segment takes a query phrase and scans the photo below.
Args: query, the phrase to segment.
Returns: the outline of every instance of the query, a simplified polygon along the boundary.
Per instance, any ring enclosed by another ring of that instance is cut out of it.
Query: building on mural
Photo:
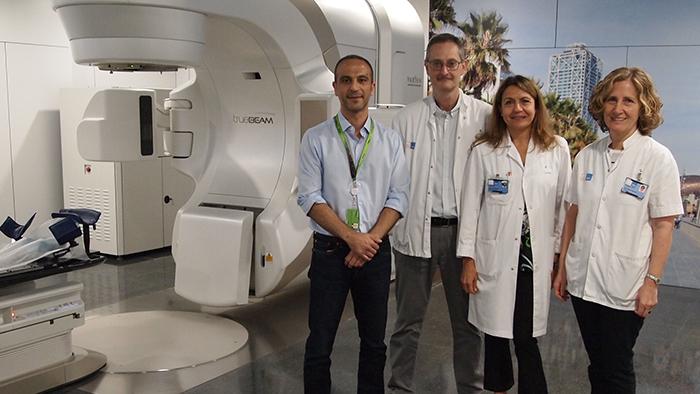
[[[562,98],[570,98],[580,106],[581,117],[595,129],[596,125],[595,121],[588,111],[589,100],[595,86],[601,78],[602,72],[602,60],[591,52],[584,44],[577,43],[570,45],[563,53],[551,55],[549,63],[548,91],[556,93]]]

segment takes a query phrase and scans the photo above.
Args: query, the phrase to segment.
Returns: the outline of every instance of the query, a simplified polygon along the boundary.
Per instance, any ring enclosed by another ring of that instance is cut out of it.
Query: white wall
[[[46,220],[51,211],[62,208],[62,186],[59,115],[59,88],[72,85],[71,70],[71,57],[68,48],[6,43],[8,99],[9,109],[15,215],[18,221],[26,220],[33,212],[39,212],[37,219]]]
[[[7,215],[14,215],[14,194],[12,180],[12,166],[10,142],[10,132],[8,114],[8,105],[7,101],[8,95],[7,89],[6,66],[6,45],[0,42],[0,220],[4,220]]]
[[[42,221],[48,218],[51,212],[63,207],[61,167],[59,109],[59,89],[71,87],[93,87],[132,86],[162,88],[172,88],[176,86],[176,73],[109,74],[91,67],[75,65],[72,60],[67,39],[60,21],[52,8],[50,0],[0,0],[0,222],[7,216],[13,216],[19,221],[26,220],[33,212],[38,211],[37,220]],[[0,239],[0,244],[6,243],[5,239]]]

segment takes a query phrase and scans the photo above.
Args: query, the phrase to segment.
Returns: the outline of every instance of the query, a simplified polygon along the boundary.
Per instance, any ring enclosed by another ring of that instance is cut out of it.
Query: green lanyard
[[[339,117],[337,114],[334,118],[336,127],[345,148],[349,165],[350,171],[351,176],[354,182],[356,180],[357,172],[364,161],[367,154],[368,150],[374,131],[374,121],[370,117],[370,131],[366,139],[359,159],[356,166],[354,161],[353,156],[351,152],[346,134],[343,130],[340,123]]]

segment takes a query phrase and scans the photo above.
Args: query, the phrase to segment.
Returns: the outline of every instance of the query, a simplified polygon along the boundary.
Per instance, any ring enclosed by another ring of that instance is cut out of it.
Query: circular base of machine
[[[162,372],[194,367],[221,359],[232,354],[245,345],[248,339],[247,330],[241,325],[229,319],[202,313],[171,311],[147,311],[108,315],[86,320],[86,325],[73,330],[73,343],[78,346],[94,350],[107,356],[107,365],[103,372],[116,374],[131,373]]]

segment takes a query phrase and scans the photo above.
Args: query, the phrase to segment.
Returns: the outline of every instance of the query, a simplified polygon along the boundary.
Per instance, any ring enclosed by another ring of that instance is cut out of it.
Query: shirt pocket
[[[513,193],[513,183],[511,177],[504,177],[497,174],[488,176],[484,182],[484,203],[489,204],[505,205],[509,203],[512,197]],[[507,188],[507,192],[503,193],[496,191],[490,190],[489,182],[495,180],[504,180],[508,181]]]
[[[646,173],[643,168],[639,173],[629,174],[621,177],[618,181],[619,192],[617,196],[617,200],[621,205],[635,207],[642,207],[647,201],[651,186],[648,182],[648,178],[639,181],[640,177],[639,175]],[[643,183],[644,191],[644,195],[641,199],[633,195],[623,191],[627,178]]]
[[[648,256],[636,257],[625,256],[616,252],[613,259],[610,263],[607,271],[605,287],[609,295],[612,299],[624,302],[632,302],[636,298],[636,294],[643,280],[647,267]]]
[[[617,196],[616,201],[623,206],[628,207],[637,207],[641,208],[644,204],[646,199],[646,195],[642,200],[634,196],[629,194],[622,191],[622,186],[620,186],[620,190]]]

